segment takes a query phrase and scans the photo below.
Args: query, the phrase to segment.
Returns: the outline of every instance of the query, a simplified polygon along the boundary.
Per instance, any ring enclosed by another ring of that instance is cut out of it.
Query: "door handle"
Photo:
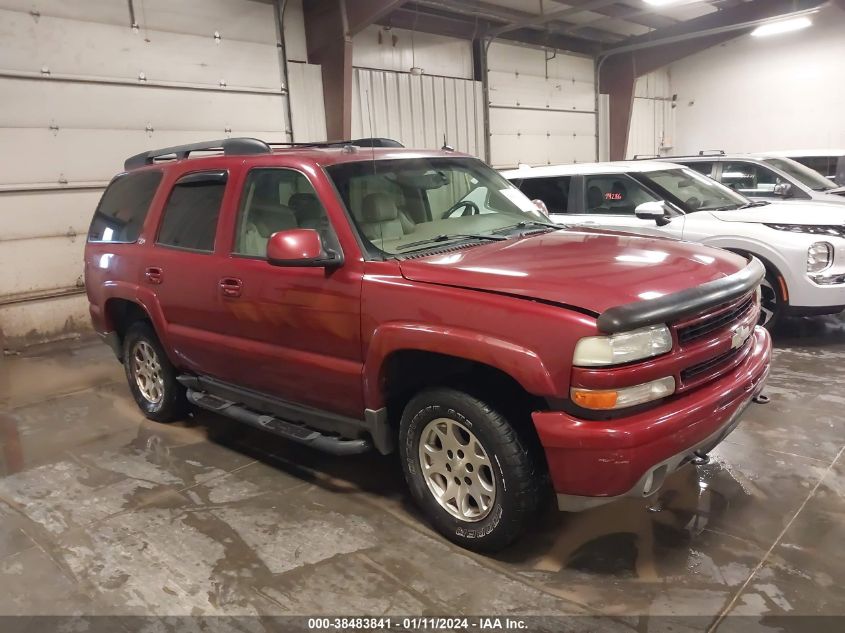
[[[147,267],[144,274],[147,281],[149,283],[157,285],[162,283],[163,279],[163,272],[162,268],[158,267]]]
[[[223,296],[233,298],[240,297],[241,295],[243,285],[241,280],[236,278],[224,278],[219,281],[219,286],[223,295]]]

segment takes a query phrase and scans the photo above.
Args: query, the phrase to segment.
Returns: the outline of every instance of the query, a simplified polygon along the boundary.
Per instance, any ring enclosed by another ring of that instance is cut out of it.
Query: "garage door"
[[[597,119],[595,106],[594,66],[592,58],[494,42],[488,52],[488,82],[490,106],[491,162],[496,167],[513,167],[520,163],[536,165],[595,161]]]
[[[407,147],[437,149],[447,144],[457,150],[484,158],[483,127],[483,101],[481,83],[467,79],[355,68],[353,74],[352,130],[354,138],[375,136],[395,139]]]
[[[63,329],[73,329],[86,320],[86,305],[82,291],[82,255],[89,219],[105,184],[120,169],[126,157],[146,149],[227,136],[253,136],[282,141],[288,139],[287,99],[283,86],[274,4],[250,0],[158,0],[66,2],[62,0],[0,0],[0,161],[0,295],[0,328],[8,343],[28,334],[32,338],[50,337]]]

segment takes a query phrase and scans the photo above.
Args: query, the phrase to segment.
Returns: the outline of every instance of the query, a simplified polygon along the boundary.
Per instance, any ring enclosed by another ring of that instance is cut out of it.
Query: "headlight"
[[[807,271],[813,273],[819,272],[825,269],[831,265],[833,258],[833,249],[832,245],[826,242],[816,242],[809,247],[807,255]]]
[[[589,367],[615,365],[656,356],[671,351],[672,347],[672,338],[669,329],[664,325],[657,325],[608,336],[598,336],[581,338],[575,346],[573,362],[574,366]]]
[[[584,408],[599,410],[608,410],[619,409],[636,405],[659,399],[673,394],[675,390],[675,379],[670,376],[639,385],[613,390],[594,390],[571,387],[570,394],[574,403]]]

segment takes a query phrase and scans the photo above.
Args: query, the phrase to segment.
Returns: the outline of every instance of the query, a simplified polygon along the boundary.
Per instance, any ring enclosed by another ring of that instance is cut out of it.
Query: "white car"
[[[845,206],[819,203],[753,202],[735,191],[681,165],[654,161],[623,162],[550,166],[503,171],[503,175],[519,187],[530,199],[542,200],[555,223],[615,229],[650,235],[657,234],[706,244],[757,257],[766,265],[767,275],[762,287],[763,323],[772,329],[782,315],[813,315],[838,313],[845,308]]]
[[[764,155],[738,154],[726,154],[718,150],[717,152],[701,152],[697,155],[689,156],[666,157],[659,159],[687,166],[725,185],[754,200],[784,200],[829,202],[845,206],[845,189],[813,170],[787,157]]]

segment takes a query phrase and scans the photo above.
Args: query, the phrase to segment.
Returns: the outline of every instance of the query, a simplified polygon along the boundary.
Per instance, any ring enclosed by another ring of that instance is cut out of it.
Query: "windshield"
[[[747,198],[727,187],[690,169],[682,168],[644,172],[637,175],[643,182],[688,213],[699,211],[726,210],[736,209],[751,204]]]
[[[370,251],[394,255],[438,247],[448,242],[470,239],[486,240],[505,239],[510,228],[515,231],[532,223],[553,226],[529,199],[509,182],[481,161],[469,158],[434,157],[352,162],[330,166],[326,169],[348,210],[359,233]]]
[[[816,171],[805,166],[798,162],[788,158],[766,158],[762,160],[771,166],[781,170],[805,185],[816,191],[824,191],[836,188],[837,185],[820,174]]]

